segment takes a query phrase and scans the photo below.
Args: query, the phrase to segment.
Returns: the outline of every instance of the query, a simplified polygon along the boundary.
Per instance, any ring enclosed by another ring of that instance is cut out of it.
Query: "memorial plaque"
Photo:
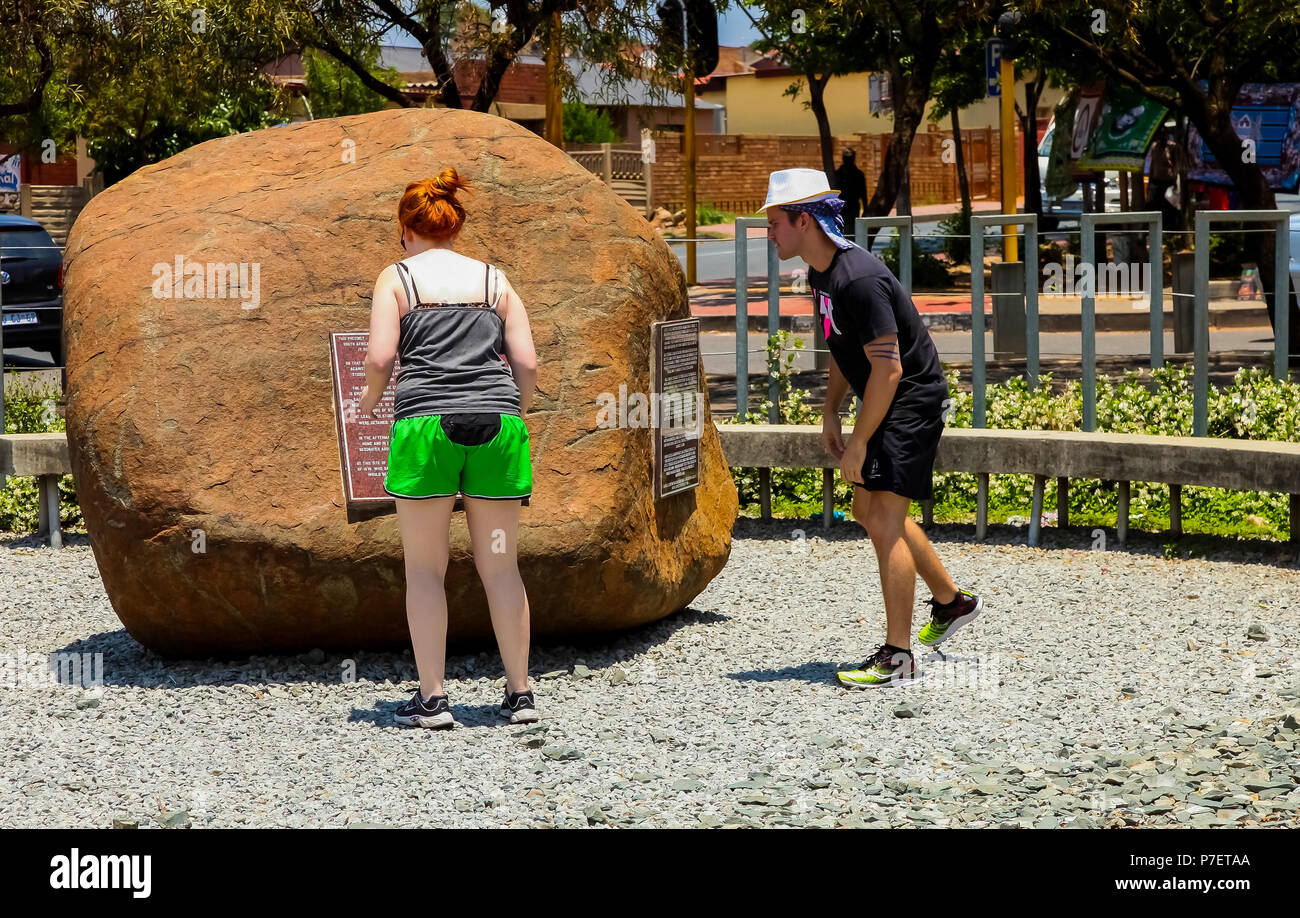
[[[395,500],[384,491],[383,483],[386,476],[390,432],[393,423],[395,391],[400,365],[396,360],[389,384],[372,417],[360,411],[359,404],[366,381],[364,362],[368,343],[368,331],[331,333],[331,360],[336,428],[339,444],[341,478],[348,522],[356,522],[396,512]],[[453,513],[464,510],[463,498],[458,493],[453,506]],[[529,499],[524,497],[522,504],[527,507]]]
[[[651,423],[654,442],[654,475],[656,500],[699,486],[699,450],[702,425],[706,422],[700,370],[699,319],[687,319],[653,323],[653,363],[651,405]]]
[[[331,334],[331,357],[336,425],[339,443],[342,484],[349,523],[395,512],[395,501],[384,492],[383,483],[387,469],[388,441],[393,419],[395,387],[398,371],[396,364],[388,387],[372,417],[359,411],[360,396],[366,384],[364,363],[368,342],[368,332],[337,332]]]

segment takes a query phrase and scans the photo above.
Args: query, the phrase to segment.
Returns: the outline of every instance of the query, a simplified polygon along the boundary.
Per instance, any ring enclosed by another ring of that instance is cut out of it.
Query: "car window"
[[[23,249],[23,254],[33,254],[40,249],[55,248],[53,241],[46,231],[38,227],[7,227],[0,230],[0,246],[14,254]]]
[[[1043,157],[1049,156],[1050,152],[1053,134],[1054,126],[1048,128],[1039,146],[1037,155]]]

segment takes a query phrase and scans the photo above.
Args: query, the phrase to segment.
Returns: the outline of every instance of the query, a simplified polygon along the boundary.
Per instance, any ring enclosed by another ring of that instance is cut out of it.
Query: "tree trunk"
[[[829,73],[820,77],[813,73],[805,73],[804,77],[808,80],[811,109],[817,122],[820,149],[822,154],[823,166],[828,181],[833,188],[835,181],[834,144],[824,98],[825,88],[829,79]]]
[[[337,43],[329,33],[321,29],[318,35],[312,40],[308,42],[309,46],[325,52],[336,61],[342,64],[352,71],[366,88],[403,107],[411,107],[411,101],[398,89],[385,83],[374,76],[363,62],[347,52]]]
[[[885,153],[879,178],[864,215],[887,216],[898,199],[916,130],[922,118],[929,88],[929,70],[924,75],[924,80],[916,71],[904,78],[900,68],[891,68],[891,91],[894,119],[894,125]],[[869,233],[868,247],[872,241]]]
[[[1037,214],[1041,218],[1043,211],[1041,188],[1041,176],[1038,164],[1037,107],[1046,82],[1046,73],[1041,71],[1034,80],[1025,83],[1026,111],[1020,115],[1021,128],[1024,139],[1023,160],[1023,173],[1025,177],[1025,212]]]
[[[967,214],[971,213],[971,197],[968,177],[965,166],[963,140],[959,122],[958,110],[954,107],[951,113],[952,128],[955,141],[955,152],[962,213]]]
[[[1189,133],[1188,128],[1189,122],[1184,112],[1177,115],[1177,180],[1181,195],[1179,210],[1180,212],[1182,233],[1179,238],[1180,251],[1191,251],[1191,236],[1186,232],[1192,228],[1193,210],[1187,172],[1188,160],[1186,153]]]
[[[534,21],[530,20],[516,27],[510,34],[515,37],[503,48],[498,46],[489,59],[483,77],[471,106],[472,111],[486,112],[495,100],[499,92],[503,76],[517,58],[521,48],[530,41],[535,30]],[[526,34],[525,28],[532,30]]]

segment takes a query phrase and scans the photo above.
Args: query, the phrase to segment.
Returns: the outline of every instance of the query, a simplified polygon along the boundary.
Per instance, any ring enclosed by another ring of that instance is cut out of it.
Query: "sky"
[[[727,46],[746,46],[761,37],[751,21],[733,2],[728,12],[719,15],[719,44]],[[395,29],[390,33],[392,43],[409,47],[418,47],[419,43],[405,31]]]
[[[750,19],[740,10],[733,5],[726,13],[719,15],[719,44],[726,46],[738,46],[747,45],[759,39],[760,33],[754,28]]]

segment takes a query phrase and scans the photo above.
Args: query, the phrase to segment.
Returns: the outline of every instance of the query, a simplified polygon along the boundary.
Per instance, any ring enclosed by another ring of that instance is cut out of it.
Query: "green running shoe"
[[[922,677],[916,666],[915,661],[910,651],[896,651],[882,644],[875,654],[856,669],[837,672],[839,682],[849,688],[863,688],[907,685],[919,681]]]
[[[982,612],[983,604],[982,599],[969,591],[958,590],[957,595],[953,601],[947,605],[941,605],[932,598],[928,601],[932,607],[932,618],[919,632],[917,638],[918,642],[928,647],[933,647],[943,642],[961,627],[975,618]]]

